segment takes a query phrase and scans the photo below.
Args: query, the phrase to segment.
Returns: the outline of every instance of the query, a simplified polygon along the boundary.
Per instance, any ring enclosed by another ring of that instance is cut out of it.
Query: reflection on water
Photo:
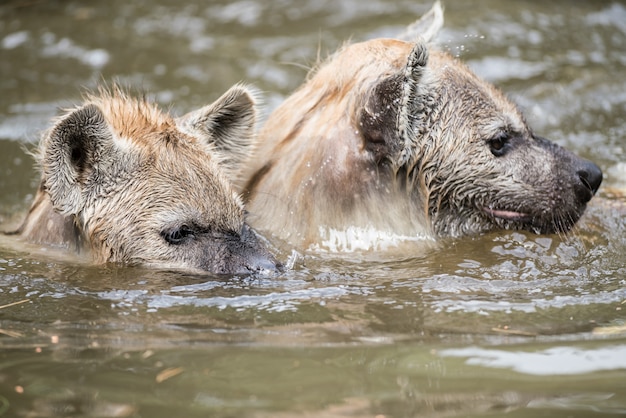
[[[556,346],[540,352],[530,353],[519,351],[513,352],[473,347],[443,350],[440,354],[444,356],[461,357],[467,357],[466,365],[481,365],[498,368],[509,368],[520,373],[536,375],[573,375],[597,372],[607,370],[626,368],[626,345],[609,345],[598,349],[582,350],[574,347],[562,346]]]
[[[499,85],[520,104],[537,132],[598,163],[606,174],[603,186],[576,231],[566,236],[541,236],[509,231],[442,243],[425,251],[410,246],[371,253],[357,248],[339,258],[323,252],[294,256],[289,248],[278,248],[280,258],[294,263],[294,268],[278,276],[224,277],[116,266],[95,266],[3,239],[0,246],[0,416],[301,417],[356,417],[543,416],[560,417],[623,416],[626,412],[626,331],[625,144],[626,128],[626,6],[612,1],[520,3],[475,0],[445,2],[446,22],[439,45],[465,61],[480,75]],[[11,0],[0,5],[0,229],[15,223],[28,207],[38,179],[25,147],[32,147],[58,109],[79,102],[81,89],[114,79],[146,93],[162,105],[180,114],[210,102],[237,81],[252,83],[262,92],[267,113],[302,82],[308,70],[345,41],[394,35],[431,5],[410,0],[342,1],[247,1],[180,2],[171,0],[96,2]]]

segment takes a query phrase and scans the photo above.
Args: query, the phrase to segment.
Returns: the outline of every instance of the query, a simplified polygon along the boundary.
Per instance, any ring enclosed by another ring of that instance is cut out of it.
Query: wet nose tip
[[[579,169],[577,173],[582,183],[594,194],[596,193],[600,186],[603,178],[603,174],[600,168],[595,164],[591,162],[586,162],[585,166]]]
[[[258,272],[273,273],[282,271],[282,264],[271,258],[263,256],[256,256],[249,260],[246,267],[249,271],[254,273]]]

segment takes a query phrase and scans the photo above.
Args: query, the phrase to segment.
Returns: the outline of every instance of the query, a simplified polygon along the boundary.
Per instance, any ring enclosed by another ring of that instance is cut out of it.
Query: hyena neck
[[[474,210],[467,208],[461,208],[453,209],[447,206],[435,208],[431,206],[429,210],[433,230],[438,238],[458,238],[487,232],[494,229],[494,225],[481,216]]]
[[[351,238],[368,243],[368,249],[382,248],[394,241],[430,241],[434,236],[434,231],[428,227],[428,216],[427,211],[424,207],[425,203],[419,195],[407,187],[407,178],[397,178],[393,182],[394,171],[390,164],[378,165],[377,170],[371,170],[377,174],[371,179],[362,183],[360,193],[345,193],[344,200],[334,199],[328,208],[324,208],[318,215],[318,220],[314,224],[324,226],[317,231],[324,240],[332,238],[333,232],[336,239],[338,232],[346,235],[347,241]],[[337,210],[338,202],[342,213],[334,216],[327,216]],[[318,196],[317,201],[322,200]],[[351,246],[353,242],[347,242]]]

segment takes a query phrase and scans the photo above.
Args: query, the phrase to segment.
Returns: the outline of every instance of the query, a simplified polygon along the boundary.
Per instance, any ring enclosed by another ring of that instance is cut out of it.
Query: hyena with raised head
[[[36,154],[41,171],[40,186],[26,218],[14,233],[30,242],[51,245],[89,254],[95,263],[114,262],[225,273],[244,273],[276,269],[277,262],[244,220],[244,210],[240,197],[235,193],[230,179],[247,153],[253,137],[257,116],[254,95],[244,86],[234,86],[212,104],[178,118],[172,117],[144,99],[134,99],[117,87],[87,96],[84,105],[67,111],[43,136]]]
[[[402,39],[377,39],[345,46],[320,65],[304,84],[270,115],[259,136],[255,155],[251,158],[241,184],[252,224],[304,249],[328,238],[328,230],[371,229],[407,237],[456,237],[502,228],[527,230],[543,233],[567,231],[575,224],[601,183],[603,173],[596,165],[535,134],[526,123],[518,108],[493,86],[477,77],[463,63],[429,43],[443,24],[443,9],[437,2],[431,11],[408,28]]]

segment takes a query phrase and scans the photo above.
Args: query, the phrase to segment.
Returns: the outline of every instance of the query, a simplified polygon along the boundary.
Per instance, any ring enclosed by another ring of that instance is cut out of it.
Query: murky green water
[[[607,174],[603,187],[576,231],[565,237],[506,232],[442,243],[440,249],[424,254],[353,254],[340,258],[321,256],[298,259],[294,269],[276,277],[226,278],[114,266],[92,266],[17,247],[9,239],[0,241],[0,417],[120,416],[143,417],[433,417],[463,416],[560,417],[624,416],[626,412],[626,207],[619,193],[626,189],[626,8],[622,2],[446,1],[446,25],[439,42],[513,97],[523,108],[537,132],[598,163]],[[302,82],[309,67],[350,38],[357,40],[396,34],[431,5],[411,0],[340,1],[308,0],[180,2],[176,0],[87,2],[10,0],[0,3],[0,220],[4,228],[28,208],[39,177],[23,147],[31,146],[59,108],[79,101],[81,88],[114,79],[145,91],[158,102],[181,113],[208,103],[237,81],[250,82],[262,90],[269,111]],[[286,261],[291,255],[287,249],[279,254]]]

